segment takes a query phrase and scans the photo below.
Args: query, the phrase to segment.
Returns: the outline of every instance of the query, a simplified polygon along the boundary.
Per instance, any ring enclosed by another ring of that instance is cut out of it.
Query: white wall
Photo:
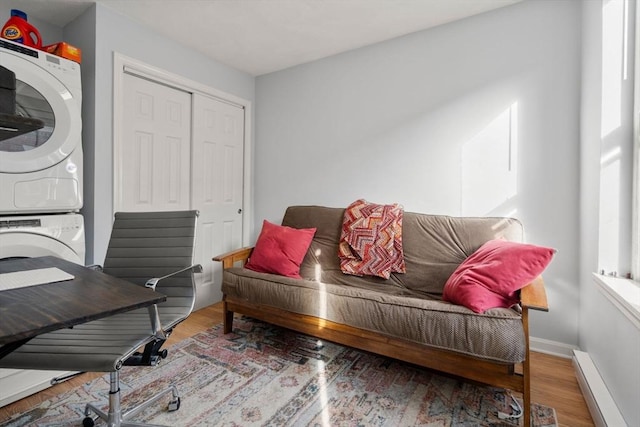
[[[578,189],[580,54],[580,3],[571,1],[525,2],[450,24],[256,78],[255,216],[255,235],[263,218],[278,222],[288,204],[313,204],[345,206],[360,196],[377,203],[399,202],[409,211],[442,214],[514,215],[524,221],[528,241],[558,248],[557,255],[545,275],[551,312],[533,313],[532,335],[572,345],[578,344]],[[479,143],[496,157],[503,156],[502,171],[479,187],[482,170],[492,175],[494,164],[478,169],[470,153],[484,153],[472,146]],[[495,193],[509,159],[508,147],[493,147],[490,142],[508,130],[517,152],[512,165],[511,186]],[[505,116],[516,105],[512,129],[493,129]]]
[[[101,262],[111,228],[111,174],[112,54],[114,50],[249,100],[256,98],[255,204],[254,237],[263,218],[279,221],[286,206],[299,203],[344,206],[360,196],[380,203],[399,202],[412,211],[457,215],[477,211],[483,214],[503,215],[513,213],[525,223],[529,241],[556,247],[560,251],[545,275],[551,311],[534,317],[532,332],[534,336],[579,346],[590,354],[629,425],[640,425],[638,360],[640,332],[594,288],[590,273],[602,268],[624,272],[629,260],[627,252],[630,176],[631,122],[622,115],[620,126],[602,137],[603,37],[603,6],[620,0],[574,2],[570,1],[529,1],[444,26],[254,79],[146,30],[102,5],[95,6],[63,29],[33,18],[28,19],[40,29],[45,43],[66,40],[83,49],[83,132],[85,159],[85,213],[88,229],[88,262]],[[470,163],[464,160],[467,153],[502,153],[505,147],[486,145],[488,139],[501,137],[495,128],[517,102],[517,120],[511,116],[517,136],[508,140],[517,146],[515,189],[477,193],[482,196],[468,203]],[[617,245],[622,256],[607,265],[599,264],[602,155],[620,146],[619,213]],[[629,103],[630,82],[623,82],[621,102]],[[11,8],[0,4],[0,21],[5,22]],[[469,150],[480,141],[480,151]]]
[[[623,68],[624,63],[607,56],[614,52],[624,53],[624,38],[618,37],[625,27],[614,9],[624,4],[622,0],[584,1],[582,18],[583,32],[582,50],[581,158],[580,305],[579,346],[588,352],[627,423],[631,426],[640,425],[640,330],[596,288],[591,274],[603,268],[606,272],[617,271],[620,275],[629,271],[631,247],[631,210],[633,106],[633,59],[628,62],[626,72]],[[633,25],[628,25],[627,51],[630,55],[634,50],[634,38]],[[617,117],[603,119],[603,113],[617,112]],[[635,4],[630,2],[629,16],[634,17]],[[607,23],[612,13],[613,23]],[[611,169],[616,171],[612,180]]]
[[[95,136],[96,122],[95,108],[96,78],[96,35],[95,31],[96,23],[95,7],[91,7],[89,10],[64,28],[64,40],[80,49],[82,53],[81,76],[83,93],[82,110],[83,127],[82,131],[83,149],[83,163],[84,171],[83,176],[84,202],[81,211],[84,217],[86,250],[85,263],[90,264],[102,264],[102,259],[96,261],[93,256],[95,223],[94,218],[94,202],[95,196],[94,191],[96,179],[96,164],[100,164],[100,158],[96,158]]]
[[[83,211],[87,219],[87,263],[101,263],[104,258],[112,224],[112,190],[113,176],[112,169],[113,55],[115,51],[157,67],[250,101],[254,100],[254,77],[203,56],[191,49],[143,28],[129,19],[100,4],[93,6],[65,29],[65,36],[70,42],[78,44],[89,57],[83,64],[83,87],[85,91],[83,114],[85,158],[85,206]]]

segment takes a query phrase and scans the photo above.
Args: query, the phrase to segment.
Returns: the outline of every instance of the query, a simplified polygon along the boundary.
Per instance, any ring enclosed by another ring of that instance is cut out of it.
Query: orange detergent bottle
[[[2,29],[0,36],[6,39],[39,49],[42,49],[42,39],[38,30],[27,21],[27,14],[17,9],[11,9],[11,16]]]

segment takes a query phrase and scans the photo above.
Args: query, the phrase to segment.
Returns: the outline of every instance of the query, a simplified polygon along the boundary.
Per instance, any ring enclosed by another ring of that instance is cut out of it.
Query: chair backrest
[[[142,212],[120,212],[116,214],[103,268],[104,273],[121,278],[142,286],[151,278],[159,278],[193,265],[194,257],[197,211]],[[161,317],[168,318],[186,316],[192,311],[195,300],[195,286],[193,272],[188,271],[158,282],[157,290],[167,296],[167,301],[158,306]],[[163,319],[163,326],[167,327],[172,321]]]

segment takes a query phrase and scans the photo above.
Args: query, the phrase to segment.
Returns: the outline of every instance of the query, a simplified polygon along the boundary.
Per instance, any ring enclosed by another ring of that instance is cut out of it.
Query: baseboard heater
[[[598,427],[615,427],[627,425],[590,356],[585,352],[574,350],[573,363],[575,369],[578,382],[595,425]]]

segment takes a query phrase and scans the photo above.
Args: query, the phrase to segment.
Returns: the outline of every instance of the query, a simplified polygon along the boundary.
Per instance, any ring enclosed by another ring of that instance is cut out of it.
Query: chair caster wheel
[[[83,427],[94,427],[95,423],[93,419],[90,417],[85,417],[82,422]]]
[[[161,350],[159,353],[158,353],[161,358],[164,359],[168,356],[168,350],[166,349]]]
[[[180,399],[179,397],[174,400],[170,401],[168,405],[168,411],[171,412],[178,410],[180,407]]]

